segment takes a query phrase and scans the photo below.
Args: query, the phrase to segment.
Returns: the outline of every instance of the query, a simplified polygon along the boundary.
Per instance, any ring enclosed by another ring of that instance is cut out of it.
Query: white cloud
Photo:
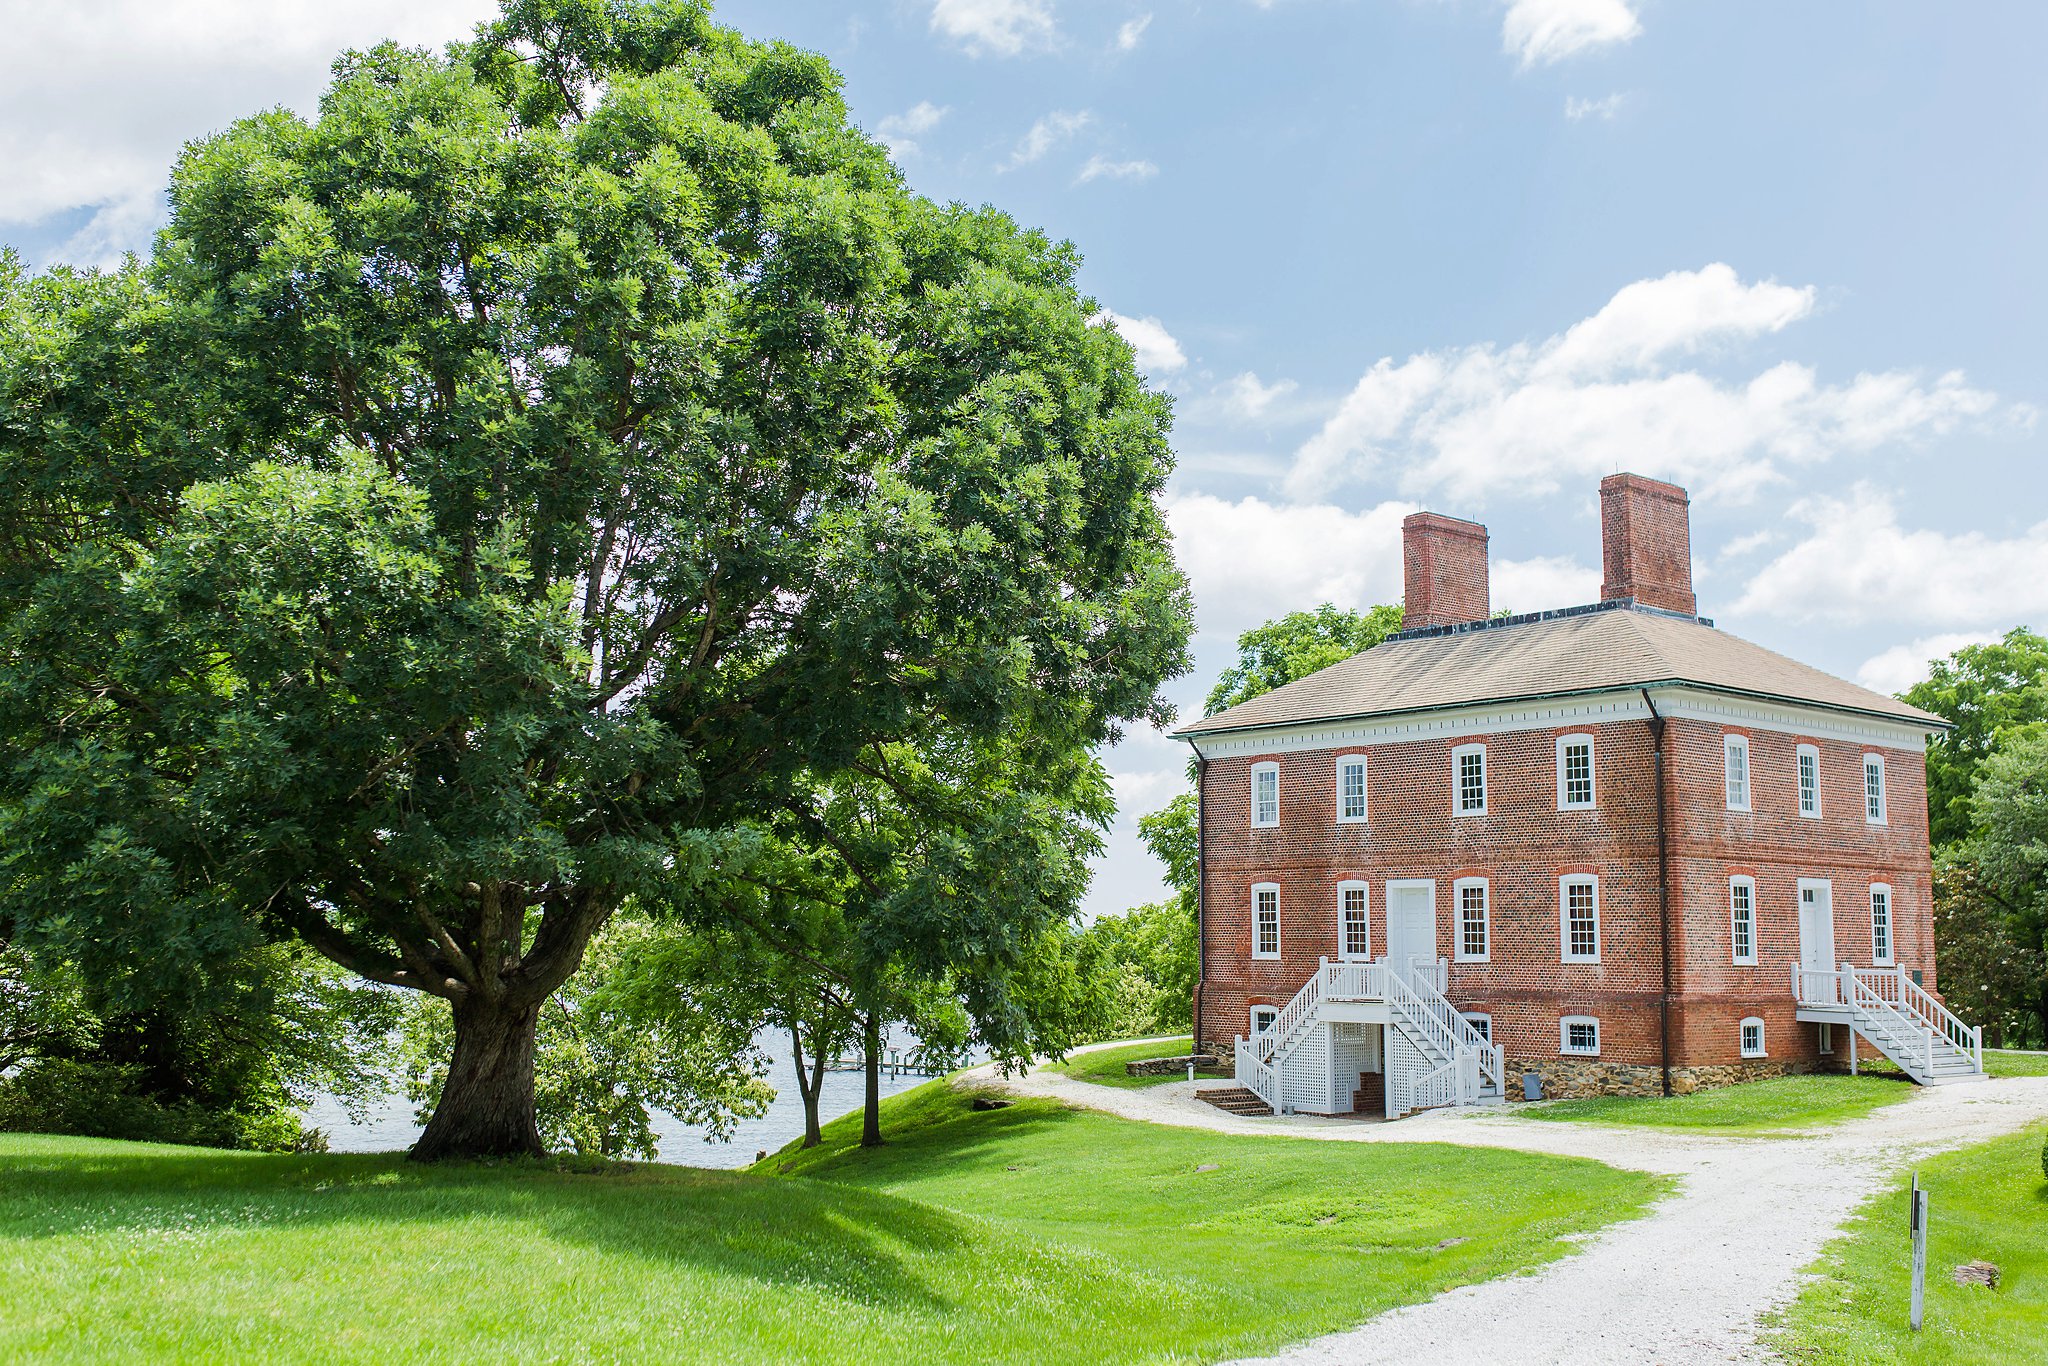
[[[1584,605],[1598,601],[1602,578],[1601,570],[1584,566],[1566,556],[1555,556],[1518,561],[1494,560],[1489,567],[1489,596],[1493,610],[1507,610],[1518,614]]]
[[[1158,173],[1158,166],[1147,160],[1113,161],[1098,153],[1091,156],[1076,177],[1077,184],[1104,178],[1117,179],[1148,179]]]
[[[1564,107],[1565,118],[1574,122],[1592,119],[1611,121],[1626,102],[1627,96],[1623,93],[1614,93],[1598,99],[1583,97],[1567,96]]]
[[[1510,0],[1501,31],[1505,50],[1519,57],[1523,67],[1552,63],[1582,51],[1627,42],[1639,34],[1642,28],[1629,0]]]
[[[1229,639],[1252,626],[1289,611],[1310,608],[1325,601],[1356,610],[1399,599],[1402,589],[1401,522],[1416,506],[1389,502],[1356,514],[1330,504],[1284,505],[1249,497],[1234,502],[1196,492],[1169,498],[1165,513],[1174,535],[1176,556],[1192,585],[1201,632]]]
[[[181,146],[240,117],[280,104],[310,114],[329,80],[331,60],[345,47],[364,47],[390,37],[414,45],[435,45],[462,37],[498,11],[492,0],[360,0],[344,5],[318,0],[97,0],[91,4],[51,4],[44,0],[0,0],[0,31],[7,35],[6,81],[0,83],[0,222],[29,224],[81,208],[99,211],[63,249],[68,259],[90,264],[108,261],[127,249],[143,249],[163,214],[161,195]]]
[[[1811,497],[1793,505],[1788,515],[1811,528],[1807,536],[1754,575],[1733,612],[1763,614],[1797,622],[1826,622],[1847,625],[1884,622],[2005,629],[2048,610],[2048,521],[2005,540],[1974,531],[1955,534],[1901,527],[1892,498],[1861,483],[1845,498]]]
[[[1967,645],[1988,643],[2000,638],[1998,633],[1986,631],[1974,633],[1949,633],[1930,636],[1888,649],[1869,659],[1858,670],[1856,681],[1865,687],[1887,694],[1898,694],[1929,678],[1931,661],[1944,658]]]
[[[1092,122],[1093,115],[1086,111],[1064,111],[1056,110],[1037,120],[1013,151],[1004,169],[1013,168],[1038,161],[1057,146],[1067,141]]]
[[[1726,264],[1629,284],[1592,316],[1541,342],[1499,346],[1489,343],[1377,362],[1297,453],[1285,487],[1292,498],[1305,502],[1368,476],[1392,477],[1405,494],[1442,490],[1476,504],[1509,488],[1525,497],[1625,469],[1686,483],[1699,497],[1741,499],[1784,477],[1783,467],[1940,436],[1992,415],[2001,402],[1954,371],[1930,379],[1913,372],[1864,373],[1839,386],[1822,384],[1811,367],[1782,361],[1741,382],[1729,382],[1673,363],[1773,334],[1813,312],[1815,291],[1766,281],[1745,285]],[[2009,404],[2004,421],[2028,424],[2033,410]]]
[[[1283,379],[1268,385],[1262,383],[1254,372],[1247,371],[1236,376],[1223,386],[1221,392],[1226,411],[1239,418],[1254,419],[1265,416],[1277,401],[1285,399],[1299,388],[1295,381]]]
[[[1154,16],[1149,12],[1121,25],[1116,36],[1115,45],[1119,51],[1135,50]]]
[[[948,112],[948,107],[935,105],[928,101],[922,101],[908,110],[884,117],[877,126],[877,135],[890,149],[892,155],[901,158],[917,156],[921,149],[916,139],[936,127]]]
[[[1156,317],[1135,318],[1106,310],[1097,316],[1096,321],[1111,324],[1133,348],[1139,368],[1151,374],[1167,373],[1181,369],[1187,364],[1186,355],[1177,341]]]
[[[1014,57],[1028,50],[1053,47],[1058,36],[1049,0],[935,0],[929,28],[961,43],[972,56],[987,53]]]

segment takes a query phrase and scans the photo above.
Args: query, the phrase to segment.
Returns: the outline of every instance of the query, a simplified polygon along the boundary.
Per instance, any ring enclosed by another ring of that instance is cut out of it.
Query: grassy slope
[[[1907,1233],[1907,1180],[1872,1201],[1813,1269],[1819,1276],[1781,1317],[1772,1343],[1800,1366],[1861,1366],[1865,1363],[1912,1362],[2035,1365],[2048,1358],[2048,1182],[2043,1179],[2041,1151],[2048,1129],[2038,1128],[1929,1160],[1919,1170],[1930,1195],[1926,1327],[1916,1336],[1908,1325],[1910,1245]],[[1999,1265],[2004,1275],[1998,1290],[1953,1284],[1952,1267],[1976,1259]]]
[[[1011,1359],[1112,1360],[1232,1356],[1347,1326],[1383,1309],[1548,1261],[1570,1250],[1559,1238],[1634,1214],[1669,1185],[1662,1179],[1585,1162],[1435,1145],[1359,1145],[1144,1126],[1028,1100],[993,1113],[969,1113],[960,1094],[932,1085],[898,1097],[891,1145],[872,1153],[860,1151],[852,1118],[829,1127],[818,1151],[775,1155],[763,1166],[923,1202],[1015,1230],[1071,1259],[988,1297],[1000,1322],[981,1350]],[[1067,1306],[1048,1316],[1027,1305],[1049,1294]]]
[[[1186,1054],[1192,1046],[1191,1036],[1174,1040],[1100,1049],[1074,1054],[1063,1062],[1049,1065],[1048,1070],[1092,1083],[1134,1089],[1185,1079],[1185,1073],[1132,1077],[1125,1070],[1126,1063]]]
[[[1859,1117],[1883,1105],[1905,1099],[1910,1089],[1893,1078],[1819,1075],[1783,1077],[1696,1092],[1667,1099],[1600,1097],[1562,1101],[1512,1111],[1529,1118],[1739,1134],[1795,1132]]]
[[[1132,1124],[1033,1102],[981,1115],[937,1083],[890,1101],[891,1147],[804,1154],[795,1179],[657,1166],[584,1173],[526,1165],[417,1169],[391,1156],[280,1157],[0,1134],[0,1359],[353,1361],[494,1359],[1059,1361],[1218,1357],[1350,1324],[1381,1307],[1560,1256],[1559,1236],[1630,1215],[1665,1187],[1659,1179],[1585,1163],[1475,1150],[1225,1137]]]

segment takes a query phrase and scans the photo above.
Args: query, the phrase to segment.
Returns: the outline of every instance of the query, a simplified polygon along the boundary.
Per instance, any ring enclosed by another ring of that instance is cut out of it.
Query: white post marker
[[[1917,1170],[1912,1179],[1910,1216],[1912,1241],[1912,1270],[1909,1324],[1914,1332],[1921,1331],[1924,1315],[1924,1304],[1928,1202],[1928,1193],[1919,1186]]]

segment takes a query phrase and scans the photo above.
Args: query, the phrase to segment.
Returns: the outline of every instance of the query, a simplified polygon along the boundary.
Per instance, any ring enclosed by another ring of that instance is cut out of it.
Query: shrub
[[[141,1093],[141,1069],[134,1066],[56,1058],[37,1059],[0,1082],[0,1130],[61,1134],[185,1145],[270,1151],[324,1151],[326,1144],[322,1134],[304,1129],[289,1109],[278,1107],[251,1112],[210,1110],[194,1102],[167,1103]]]

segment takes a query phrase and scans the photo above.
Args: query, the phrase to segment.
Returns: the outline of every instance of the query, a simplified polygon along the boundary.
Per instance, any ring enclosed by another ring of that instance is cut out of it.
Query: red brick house
[[[1582,608],[1490,619],[1485,528],[1427,512],[1405,522],[1405,629],[1369,651],[1178,731],[1197,752],[1201,814],[1200,975],[1194,1006],[1198,1039],[1235,1060],[1239,1082],[1274,1109],[1323,1113],[1497,1102],[1537,1073],[1546,1095],[1665,1092],[1852,1063],[1858,1041],[1887,1053],[1923,1083],[1981,1075],[1981,1040],[1937,999],[1923,750],[1943,720],[1726,634],[1695,613],[1685,491],[1626,473],[1602,481],[1603,601]]]

